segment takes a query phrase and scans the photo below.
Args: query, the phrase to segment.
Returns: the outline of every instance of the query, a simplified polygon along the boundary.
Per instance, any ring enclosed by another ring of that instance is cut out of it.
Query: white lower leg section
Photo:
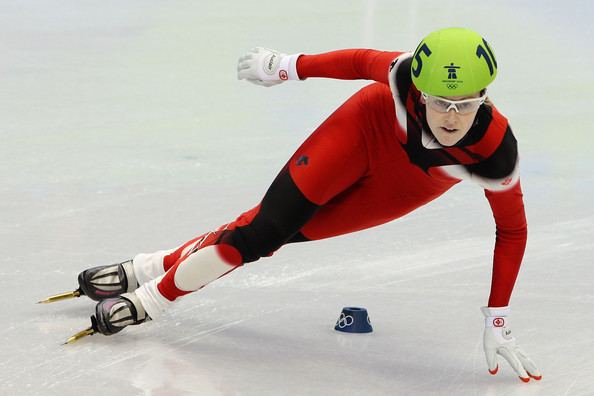
[[[133,266],[137,281],[141,285],[164,274],[165,272],[163,262],[165,256],[174,252],[174,248],[170,250],[164,250],[149,254],[142,253],[135,256],[133,260]]]
[[[185,259],[177,269],[174,276],[175,287],[183,291],[195,291],[222,276],[237,267],[234,265],[230,264],[221,257],[217,251],[217,246],[208,246],[197,251]]]
[[[161,317],[163,312],[173,303],[163,296],[162,296],[157,287],[157,284],[162,280],[163,274],[161,276],[141,285],[135,292],[143,307],[152,320],[156,320]]]

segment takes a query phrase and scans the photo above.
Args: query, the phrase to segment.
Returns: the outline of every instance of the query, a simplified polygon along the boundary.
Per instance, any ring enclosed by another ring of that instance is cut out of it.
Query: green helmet
[[[421,41],[414,54],[411,68],[412,80],[418,90],[434,96],[458,96],[471,94],[479,92],[485,88],[495,79],[497,72],[497,63],[493,52],[485,39],[472,30],[464,28],[446,28],[431,33]]]

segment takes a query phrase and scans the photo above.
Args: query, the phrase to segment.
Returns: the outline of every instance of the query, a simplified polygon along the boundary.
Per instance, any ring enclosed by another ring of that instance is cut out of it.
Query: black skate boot
[[[93,329],[98,332],[105,335],[112,335],[117,333],[125,327],[129,325],[137,325],[152,319],[147,314],[135,293],[127,293],[115,298],[107,299],[99,302],[96,307],[96,315],[91,318],[93,325]]]
[[[96,301],[100,301],[104,299],[117,297],[122,294],[131,292],[137,289],[139,285],[134,274],[132,260],[129,260],[124,262],[110,265],[94,267],[81,272],[78,277],[78,281],[81,293]]]

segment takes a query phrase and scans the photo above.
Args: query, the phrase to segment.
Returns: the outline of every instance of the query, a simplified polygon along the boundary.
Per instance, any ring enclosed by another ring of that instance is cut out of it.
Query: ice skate
[[[116,298],[112,298],[100,301],[96,307],[96,312],[94,324],[96,328],[96,332],[106,335],[112,335],[117,333],[127,326],[140,324],[150,319],[136,294],[134,293],[126,293]]]
[[[94,300],[99,301],[110,298],[114,298],[122,294],[131,292],[137,289],[139,284],[134,273],[132,260],[109,265],[93,267],[82,272],[78,275],[79,288],[74,291],[51,296],[38,303],[49,303],[66,299],[78,297],[85,295]]]
[[[115,298],[111,298],[100,301],[96,306],[95,315],[91,316],[91,326],[77,333],[66,340],[65,344],[70,344],[84,337],[98,333],[105,335],[112,335],[117,333],[127,326],[140,324],[152,319],[148,315],[135,293],[126,293]]]
[[[104,299],[116,297],[125,293],[129,293],[137,289],[139,285],[134,274],[132,259],[121,263],[103,266],[94,267],[81,272],[78,277],[79,287],[83,294],[96,301],[100,301]]]

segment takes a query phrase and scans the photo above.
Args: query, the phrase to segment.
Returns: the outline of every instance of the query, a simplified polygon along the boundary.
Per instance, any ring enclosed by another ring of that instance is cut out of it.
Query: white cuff
[[[133,265],[134,273],[139,284],[141,285],[164,274],[165,272],[163,264],[163,260],[166,255],[170,254],[173,250],[164,250],[149,254],[140,253],[136,255],[133,260]]]
[[[485,327],[504,327],[508,325],[508,321],[507,317],[511,314],[511,310],[509,306],[504,307],[481,307],[481,311],[485,317]]]
[[[481,310],[485,317],[502,316],[509,316],[511,313],[511,309],[508,305],[504,307],[481,307]]]
[[[158,282],[162,279],[164,275],[140,286],[135,292],[143,307],[152,320],[156,320],[161,317],[163,312],[173,303],[167,299],[158,291],[157,286]]]
[[[294,54],[285,56],[281,59],[279,67],[278,77],[282,80],[300,80],[297,71],[297,61],[299,57],[303,54],[302,53]]]

